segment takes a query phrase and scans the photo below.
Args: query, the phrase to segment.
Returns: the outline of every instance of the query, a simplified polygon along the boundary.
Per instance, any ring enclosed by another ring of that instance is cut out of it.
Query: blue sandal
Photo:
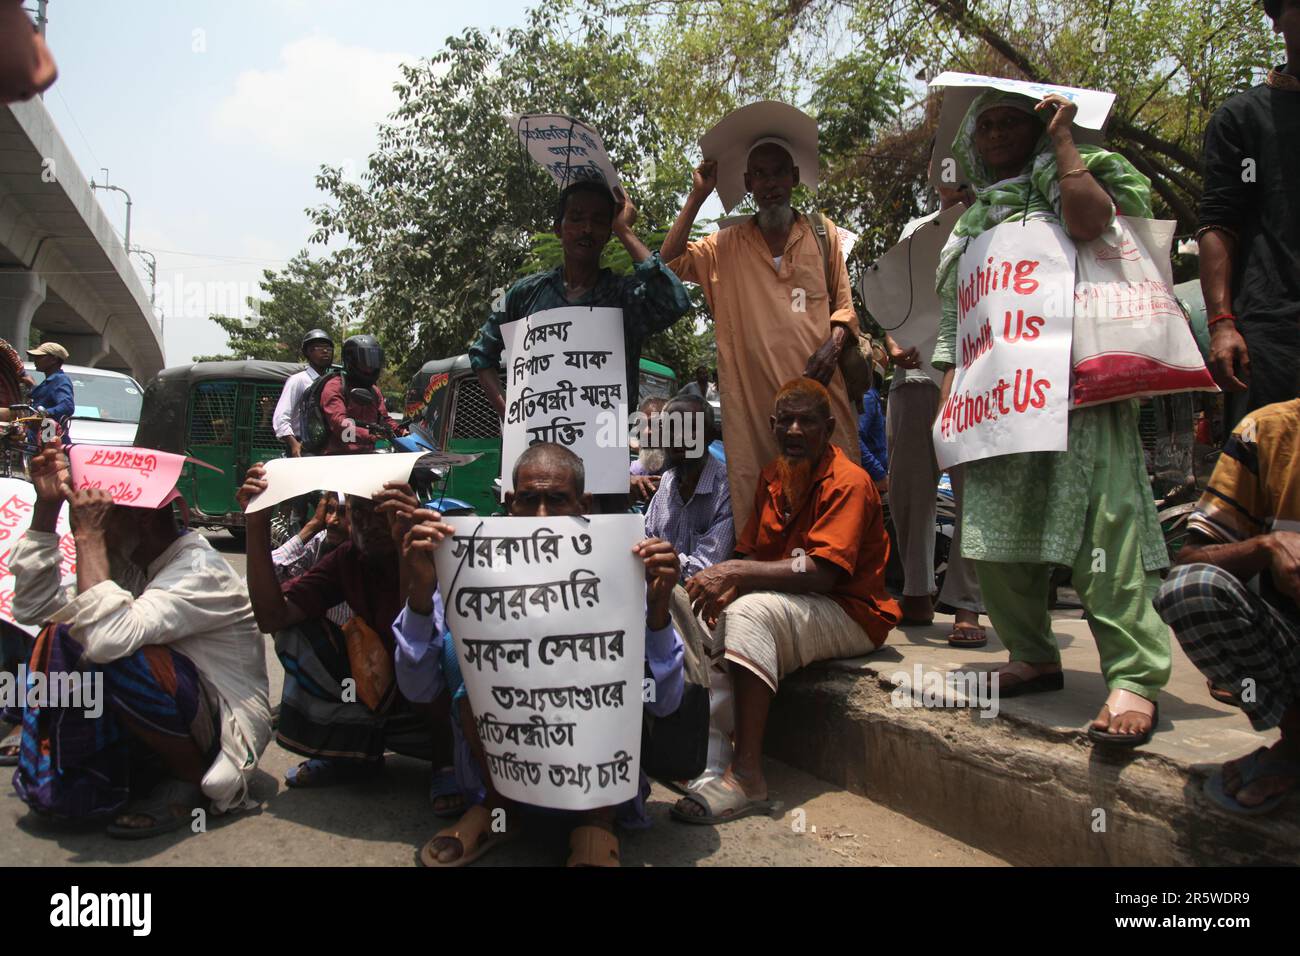
[[[1285,757],[1275,757],[1264,764],[1263,757],[1271,752],[1268,748],[1261,747],[1238,762],[1242,789],[1260,779],[1271,777],[1289,778],[1293,781],[1300,781],[1300,763]],[[1249,806],[1239,803],[1234,796],[1227,793],[1224,787],[1225,782],[1222,767],[1208,778],[1204,786],[1204,791],[1211,800],[1223,809],[1238,815],[1253,816],[1266,814],[1275,809],[1295,790],[1294,786],[1270,797],[1258,805]]]

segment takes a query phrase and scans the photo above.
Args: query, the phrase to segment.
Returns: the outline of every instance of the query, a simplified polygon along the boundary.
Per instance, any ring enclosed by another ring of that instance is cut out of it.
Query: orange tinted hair
[[[791,380],[781,387],[775,396],[774,407],[786,400],[805,401],[811,402],[818,411],[826,418],[831,417],[831,403],[829,393],[825,387],[815,380],[805,377],[800,377]]]

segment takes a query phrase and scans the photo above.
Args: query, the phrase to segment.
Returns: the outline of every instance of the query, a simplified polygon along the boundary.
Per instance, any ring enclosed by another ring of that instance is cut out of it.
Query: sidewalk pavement
[[[917,667],[923,691],[943,678],[924,675],[992,670],[1008,658],[991,625],[986,648],[956,650],[946,644],[952,616],[938,615],[933,625],[896,629],[883,647],[870,657],[824,662],[794,675],[783,684],[774,706],[766,753],[876,800],[1014,863],[1091,864],[1151,864],[1300,862],[1300,795],[1293,795],[1270,816],[1245,818],[1222,811],[1201,793],[1205,778],[1223,762],[1275,742],[1278,732],[1255,734],[1243,712],[1212,700],[1202,677],[1174,641],[1172,679],[1160,700],[1160,721],[1153,741],[1136,751],[1095,748],[1085,733],[1106,698],[1096,647],[1085,622],[1076,614],[1054,620],[1065,677],[1064,691],[998,701],[997,717],[982,717],[959,699],[959,709],[915,706]]]

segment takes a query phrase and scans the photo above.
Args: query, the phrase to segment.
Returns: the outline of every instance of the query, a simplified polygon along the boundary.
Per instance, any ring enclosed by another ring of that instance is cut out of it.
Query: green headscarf
[[[967,111],[951,149],[975,191],[976,201],[959,219],[940,256],[936,282],[943,309],[956,311],[956,265],[969,240],[1000,223],[1036,219],[1061,223],[1061,201],[1056,159],[1044,126],[1022,174],[993,183],[993,174],[979,158],[974,145],[975,128],[980,115],[993,107],[1006,106],[1032,113],[1035,100],[1024,95],[989,89],[979,95]],[[1128,160],[1116,153],[1092,145],[1078,145],[1081,161],[1125,215],[1149,218],[1153,215],[1150,202],[1150,180],[1135,169]]]

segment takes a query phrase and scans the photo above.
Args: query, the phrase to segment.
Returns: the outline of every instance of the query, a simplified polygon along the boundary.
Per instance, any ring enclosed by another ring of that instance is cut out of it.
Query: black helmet
[[[302,340],[300,348],[301,353],[305,356],[309,346],[314,342],[319,342],[323,341],[333,347],[334,343],[330,335],[322,329],[316,328],[308,332]]]
[[[382,347],[373,335],[363,334],[350,337],[344,343],[342,353],[344,372],[352,385],[371,386],[376,382],[384,366],[384,353]]]

